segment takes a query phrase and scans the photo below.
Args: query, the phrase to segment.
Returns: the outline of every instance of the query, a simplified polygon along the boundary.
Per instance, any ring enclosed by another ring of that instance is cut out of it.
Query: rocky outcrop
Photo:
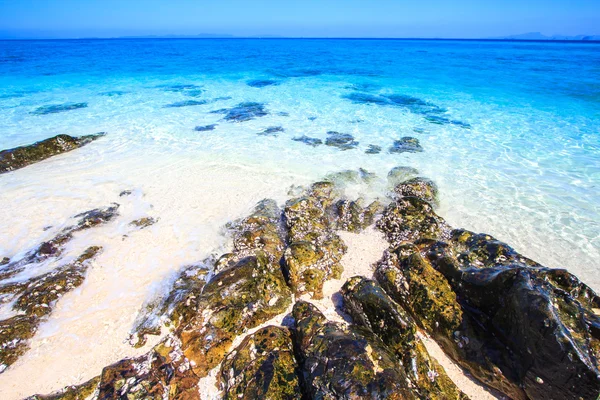
[[[60,135],[29,145],[6,150],[0,151],[0,174],[15,170],[43,160],[51,157],[55,155],[67,152],[83,146],[105,135],[103,132],[97,134],[78,137],[74,137],[67,135]]]
[[[301,399],[301,394],[297,372],[298,366],[294,354],[292,339],[287,328],[268,326],[245,338],[240,345],[225,357],[220,370],[220,379],[224,399],[245,399],[249,400],[258,399]]]
[[[437,185],[434,182],[426,178],[417,177],[410,179],[396,185],[394,189],[394,193],[398,198],[405,197],[416,197],[427,202],[431,205],[435,207],[439,204],[439,198]]]
[[[299,302],[294,305],[293,314],[295,325],[294,332],[303,385],[308,398],[323,399],[409,399],[418,398],[408,389],[407,378],[402,369],[397,368],[397,362],[391,352],[370,331],[329,321],[311,303]]]
[[[424,345],[417,335],[417,326],[413,319],[400,305],[393,301],[375,281],[361,277],[354,277],[347,281],[341,290],[344,300],[344,308],[352,316],[353,322],[370,330],[387,346],[394,352],[411,384],[411,390],[418,398],[435,399],[462,399],[466,397],[447,376],[445,370],[428,353]]]

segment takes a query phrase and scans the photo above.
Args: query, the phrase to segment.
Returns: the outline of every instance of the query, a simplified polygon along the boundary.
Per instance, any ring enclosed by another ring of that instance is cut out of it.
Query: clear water
[[[14,255],[44,235],[23,223],[17,206],[34,207],[37,201],[52,200],[57,196],[64,198],[65,213],[54,210],[52,215],[70,215],[69,200],[85,198],[92,204],[98,188],[115,183],[102,175],[104,166],[131,168],[119,177],[145,190],[137,176],[149,176],[158,168],[207,160],[218,168],[254,168],[273,178],[292,176],[304,183],[335,170],[362,167],[383,177],[392,166],[412,165],[439,184],[443,198],[439,212],[455,226],[490,233],[547,266],[569,268],[599,290],[600,217],[600,44],[446,41],[359,40],[117,40],[0,42],[0,148],[14,147],[62,133],[77,135],[106,131],[108,136],[84,149],[45,164],[47,170],[67,163],[72,170],[91,175],[86,184],[63,181],[60,188],[30,174],[40,169],[24,169],[16,177],[0,176],[0,189],[11,212],[5,210],[0,237],[0,254]],[[243,102],[263,102],[269,115],[244,122],[229,122],[211,111],[232,107]],[[359,143],[358,148],[345,151],[326,146],[313,147],[290,139],[304,135],[326,140],[328,130],[352,134]],[[387,150],[395,140],[405,136],[417,137],[425,151],[421,153],[390,154]],[[36,116],[37,107],[86,102],[88,107]],[[278,84],[254,88],[247,83],[254,80],[275,80]],[[273,125],[286,129],[275,136],[257,135]],[[190,100],[208,103],[183,107],[164,107]],[[364,153],[370,143],[384,148],[380,154]],[[403,95],[418,99],[390,102],[390,95]],[[195,131],[194,127],[216,124],[214,131]],[[359,102],[368,96],[386,104]],[[248,198],[248,206],[263,194],[264,190]],[[160,157],[169,157],[169,163],[156,165]]]

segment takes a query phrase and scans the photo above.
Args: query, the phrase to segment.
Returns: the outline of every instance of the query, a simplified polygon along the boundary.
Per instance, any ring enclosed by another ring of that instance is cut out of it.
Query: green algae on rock
[[[70,151],[83,146],[105,135],[105,133],[98,133],[98,134],[76,137],[62,134],[33,144],[6,150],[0,151],[0,174],[15,170],[43,160],[51,157],[55,155]]]
[[[294,354],[292,340],[288,329],[269,325],[246,337],[239,346],[226,356],[220,369],[220,381],[224,392],[223,399],[244,399],[248,400],[259,399],[288,400],[286,399],[302,399],[297,372],[298,367]]]
[[[368,330],[329,321],[310,303],[299,301],[294,305],[293,314],[295,323],[294,338],[302,375],[302,381],[307,398],[328,399],[412,399],[417,397],[410,390],[403,370],[397,367],[397,362],[392,354],[379,339]]]
[[[419,177],[415,177],[400,183],[394,187],[394,194],[399,197],[416,197],[426,201],[435,207],[439,205],[438,190],[437,185],[430,179]]]
[[[435,399],[462,399],[467,398],[455,385],[446,374],[445,370],[428,353],[424,345],[417,335],[417,330],[415,322],[412,318],[400,305],[393,301],[375,281],[358,276],[349,279],[344,285],[341,290],[344,300],[344,308],[352,317],[354,323],[367,328],[380,338],[386,346],[392,349],[403,367],[408,378],[412,383],[412,389],[420,398]]]

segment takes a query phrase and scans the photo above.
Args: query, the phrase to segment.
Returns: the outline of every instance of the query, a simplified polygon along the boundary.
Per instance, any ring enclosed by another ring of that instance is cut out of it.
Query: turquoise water
[[[192,40],[154,40],[0,41],[0,149],[23,145],[61,133],[77,135],[106,131],[107,137],[91,145],[84,158],[76,153],[45,164],[48,169],[66,160],[72,168],[91,175],[89,187],[60,187],[60,196],[93,198],[95,185],[102,185],[102,165],[128,165],[126,159],[137,159],[127,178],[135,186],[136,176],[150,173],[158,157],[186,160],[207,158],[211,163],[258,168],[275,177],[290,174],[305,182],[336,170],[361,167],[383,176],[395,165],[412,165],[439,184],[442,197],[439,212],[454,225],[492,234],[527,255],[551,267],[567,267],[599,289],[600,226],[600,44],[517,42],[382,40]],[[0,175],[0,191],[7,196],[49,199],[57,188],[27,175],[27,168],[15,178]],[[329,131],[351,134],[357,144],[346,150],[324,145],[311,146],[295,139],[305,136],[326,142]],[[408,136],[419,139],[423,152],[389,153],[393,141]],[[15,254],[20,243],[8,238],[0,243],[0,252]],[[20,217],[10,214],[14,220],[1,222],[5,233]],[[365,154],[370,144],[383,148],[379,154]],[[18,237],[39,237],[24,228]],[[247,109],[234,109],[242,103],[257,103]]]

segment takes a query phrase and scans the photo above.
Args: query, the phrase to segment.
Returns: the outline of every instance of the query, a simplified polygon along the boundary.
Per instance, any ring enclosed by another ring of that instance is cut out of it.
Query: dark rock
[[[15,170],[51,157],[55,155],[70,151],[83,146],[105,135],[105,133],[98,133],[98,134],[79,137],[74,137],[67,135],[60,135],[29,145],[6,150],[0,151],[0,174],[10,171]]]
[[[301,142],[311,146],[314,147],[321,145],[323,143],[321,139],[309,137],[305,135],[302,135],[304,136],[292,138],[292,140]]]
[[[343,151],[343,150],[347,150],[356,148],[359,143],[355,141],[353,136],[349,134],[336,132],[334,131],[327,132],[328,136],[325,142],[326,145],[336,147]]]
[[[296,371],[298,367],[294,356],[293,345],[288,329],[272,326],[268,326],[245,338],[239,346],[226,356],[221,367],[220,378],[221,385],[224,390],[223,399],[245,399],[249,400],[258,399],[300,399],[301,395],[298,378]]]
[[[437,185],[432,180],[425,178],[417,177],[405,181],[395,186],[394,190],[394,194],[399,197],[417,197],[428,202],[434,207],[439,205],[438,192]]]
[[[0,266],[7,265],[10,261],[11,260],[7,257],[3,257],[0,261]]]
[[[168,84],[166,85],[160,85],[156,86],[156,87],[168,92],[183,92],[191,90],[201,90],[201,86],[200,86],[193,84]]]
[[[363,83],[358,83],[346,86],[345,88],[348,89],[358,91],[366,92],[373,91],[381,89],[381,85],[373,83],[365,82]]]
[[[258,134],[258,135],[265,136],[278,136],[278,133],[283,132],[285,132],[285,129],[283,127],[279,126],[275,126],[267,128],[266,129],[259,133]]]
[[[388,174],[388,181],[391,187],[396,187],[400,183],[419,175],[419,171],[413,167],[403,166],[398,166],[391,169]]]
[[[252,80],[247,82],[247,85],[253,87],[257,88],[261,88],[274,85],[279,85],[280,83],[279,81],[266,79],[260,79],[256,80]]]
[[[340,200],[336,203],[334,208],[337,216],[337,229],[358,233],[374,223],[375,215],[383,210],[383,205],[376,200],[366,207],[363,208],[360,198],[358,201]]]
[[[224,109],[220,110],[212,111],[212,113],[218,113],[225,114],[224,119],[228,121],[235,122],[245,122],[259,117],[263,117],[268,115],[263,103],[246,102],[239,104],[235,107],[228,109]]]
[[[196,106],[208,104],[208,100],[187,100],[183,101],[177,102],[171,104],[165,105],[164,108],[176,108],[192,106]]]
[[[342,97],[351,101],[356,104],[365,104],[386,105],[391,105],[391,102],[386,98],[382,96],[363,93],[358,92],[354,92],[347,95],[342,96]]]
[[[120,192],[119,197],[123,197],[128,196],[132,194],[132,190],[125,190]]]
[[[287,112],[278,112],[277,115],[279,116],[288,117],[291,115]]]
[[[380,338],[384,344],[394,351],[412,385],[413,389],[419,398],[436,399],[461,399],[466,397],[455,385],[446,374],[445,370],[430,356],[421,340],[417,335],[417,327],[411,316],[401,307],[389,297],[375,281],[361,277],[354,277],[347,281],[341,290],[344,300],[344,308],[352,317],[354,323],[367,328]]]
[[[319,117],[313,116],[309,117],[308,116],[308,120],[313,121],[317,119]]]
[[[370,144],[365,152],[367,154],[379,154],[382,150],[381,146]]]
[[[420,144],[418,139],[411,137],[404,137],[399,140],[395,140],[392,147],[388,148],[390,153],[396,153],[411,152],[411,153],[424,151]]]
[[[323,399],[410,399],[415,398],[407,386],[407,378],[402,370],[398,368],[394,357],[377,337],[367,330],[328,321],[312,304],[300,301],[295,304],[293,314],[295,323],[294,340],[298,355],[304,389],[308,398]]]
[[[436,115],[429,115],[424,118],[428,121],[433,124],[442,125],[455,125],[466,129],[470,129],[471,125],[467,123],[458,120],[454,120],[444,117]]]
[[[112,91],[102,92],[98,94],[102,96],[112,97],[116,96],[120,96],[130,93],[126,91],[114,90],[115,91]]]
[[[50,105],[38,107],[37,109],[31,112],[31,114],[36,115],[44,115],[62,112],[84,108],[87,108],[88,104],[84,102],[82,103],[70,103]]]
[[[194,130],[199,132],[210,131],[214,130],[217,125],[218,124],[213,124],[209,125],[201,126],[196,126],[194,129]]]

